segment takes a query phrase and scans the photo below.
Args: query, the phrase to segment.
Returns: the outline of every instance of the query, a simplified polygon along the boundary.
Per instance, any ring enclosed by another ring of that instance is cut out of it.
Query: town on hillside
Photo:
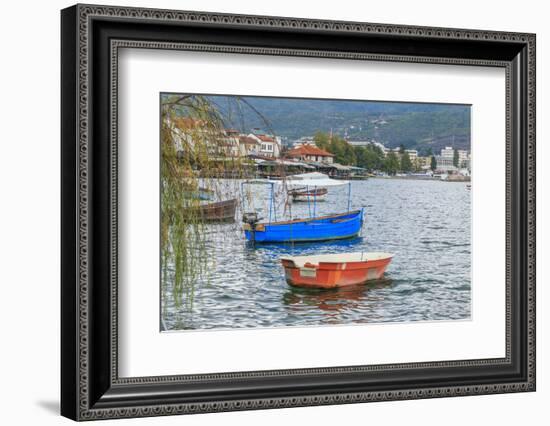
[[[424,156],[414,149],[406,149],[403,145],[392,149],[373,139],[355,140],[337,135],[332,132],[318,132],[311,136],[304,136],[289,143],[283,143],[280,137],[272,133],[255,128],[248,132],[242,132],[233,128],[210,129],[207,121],[194,119],[187,117],[176,117],[170,119],[168,126],[171,130],[179,155],[183,158],[187,149],[195,144],[198,139],[206,140],[208,155],[220,161],[237,160],[247,169],[248,174],[260,177],[274,177],[316,171],[324,173],[334,178],[351,179],[362,179],[375,176],[422,179],[437,179],[455,181],[469,181],[471,170],[471,153],[465,149],[456,149],[452,146],[443,147],[439,153],[428,151]],[[225,177],[230,177],[230,168],[223,167]]]

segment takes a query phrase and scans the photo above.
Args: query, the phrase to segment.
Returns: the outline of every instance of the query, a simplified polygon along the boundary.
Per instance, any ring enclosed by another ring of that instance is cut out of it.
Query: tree
[[[371,171],[374,170],[379,170],[383,168],[384,160],[384,154],[382,150],[378,147],[374,145],[368,145],[365,147],[354,147],[354,151],[356,162],[355,164],[359,167],[361,167]]]
[[[315,132],[314,139],[313,137],[316,146],[320,148],[328,151],[332,153],[330,150],[330,144],[329,135],[326,133],[321,132],[317,132],[316,134]]]
[[[435,171],[437,167],[437,164],[435,156],[431,156],[431,158],[430,167],[432,171]]]
[[[454,149],[453,160],[453,165],[458,168],[459,166],[459,157],[458,150],[456,149]]]
[[[201,201],[198,195],[204,188],[217,195],[229,192],[239,194],[240,184],[231,180],[228,185],[216,177],[230,172],[236,177],[247,178],[247,161],[241,157],[234,158],[228,150],[227,137],[225,130],[231,121],[208,96],[196,95],[172,95],[166,94],[161,96],[160,182],[160,273],[163,316],[167,298],[171,298],[176,306],[185,303],[186,308],[191,309],[197,286],[207,281],[214,265],[212,260],[211,245],[207,238],[206,223],[200,208]],[[232,101],[240,112],[249,105],[235,96]]]
[[[336,135],[328,135],[327,133],[317,132],[314,137],[314,141],[316,146],[329,152],[335,155],[334,161],[341,164],[348,165],[352,165],[356,164],[356,154],[354,148],[344,139]]]
[[[405,153],[401,155],[401,170],[404,172],[410,172],[412,169],[412,163],[410,159],[409,155],[406,151]]]
[[[390,175],[395,175],[399,169],[400,163],[399,165],[399,160],[395,152],[391,151],[390,151],[386,157],[384,163],[384,170]]]

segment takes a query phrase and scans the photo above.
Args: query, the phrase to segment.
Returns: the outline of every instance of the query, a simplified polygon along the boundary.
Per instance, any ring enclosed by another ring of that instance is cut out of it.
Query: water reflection
[[[372,292],[373,289],[379,289],[391,287],[392,283],[391,279],[371,281],[367,284],[326,290],[327,289],[307,289],[289,286],[289,290],[283,294],[283,303],[291,309],[303,306],[314,307],[324,311],[338,311],[357,308],[363,302],[368,298],[371,303],[384,298],[380,297],[380,293]]]

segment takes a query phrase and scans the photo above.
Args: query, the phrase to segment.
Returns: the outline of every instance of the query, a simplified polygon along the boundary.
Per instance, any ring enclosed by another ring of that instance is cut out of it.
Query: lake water
[[[185,302],[176,308],[169,288],[163,302],[163,316],[167,330],[249,328],[368,323],[453,320],[469,319],[471,310],[471,194],[465,183],[376,178],[363,181],[353,181],[351,187],[352,209],[365,206],[365,220],[360,237],[352,240],[324,243],[253,246],[246,242],[240,221],[241,212],[237,212],[235,224],[208,225],[208,253],[216,263],[208,279],[196,284],[191,308]],[[357,251],[382,251],[396,254],[386,272],[384,281],[337,290],[307,290],[290,287],[286,282],[279,258],[285,255],[300,255]],[[347,211],[347,186],[330,188],[326,201],[317,203],[317,215]],[[255,206],[265,212],[260,216],[267,217],[268,193],[266,186],[255,186],[245,199],[255,199]],[[308,217],[308,203],[291,203],[292,217]],[[284,196],[277,194],[278,220],[284,209]]]

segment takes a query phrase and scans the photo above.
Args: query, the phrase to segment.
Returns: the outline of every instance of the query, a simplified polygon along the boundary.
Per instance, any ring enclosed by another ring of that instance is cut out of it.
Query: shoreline
[[[464,179],[445,179],[429,177],[417,176],[373,176],[368,179],[389,179],[412,180],[416,180],[435,181],[455,183],[470,183],[472,178]]]

